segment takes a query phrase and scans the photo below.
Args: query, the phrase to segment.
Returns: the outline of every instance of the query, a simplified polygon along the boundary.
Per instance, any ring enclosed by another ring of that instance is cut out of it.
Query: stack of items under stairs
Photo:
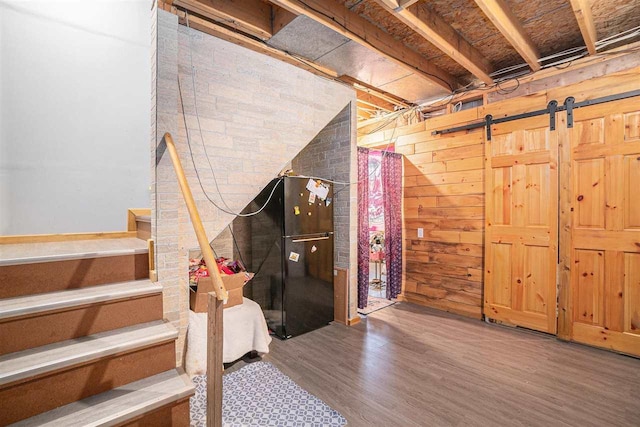
[[[221,278],[229,294],[223,310],[223,363],[232,364],[240,359],[251,362],[260,360],[259,356],[269,352],[269,346],[272,340],[260,306],[255,302],[243,296],[243,288],[253,277],[253,273],[247,271],[241,262],[220,257],[216,259]],[[190,306],[185,368],[190,377],[207,374],[208,293],[215,291],[212,279],[198,249],[190,252],[189,282],[190,286]]]
[[[189,426],[189,398],[194,394],[194,387],[186,375],[176,368],[175,343],[178,331],[163,319],[162,286],[149,281],[148,249],[145,240],[131,238],[41,243],[1,244],[0,252],[0,424],[68,426],[101,425],[162,425]]]

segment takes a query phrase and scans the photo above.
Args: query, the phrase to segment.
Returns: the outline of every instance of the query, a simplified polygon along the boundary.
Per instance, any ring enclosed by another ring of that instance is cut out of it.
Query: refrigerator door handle
[[[313,241],[326,240],[330,238],[330,236],[325,236],[323,237],[307,238],[294,239],[293,238],[292,243],[306,242]]]

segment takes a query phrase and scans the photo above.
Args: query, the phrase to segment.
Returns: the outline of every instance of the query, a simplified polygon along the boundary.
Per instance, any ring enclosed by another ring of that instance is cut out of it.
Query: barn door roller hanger
[[[570,97],[566,98],[563,105],[558,105],[557,101],[553,100],[548,103],[547,108],[505,117],[494,119],[492,115],[487,115],[483,121],[446,129],[432,131],[432,135],[442,135],[462,131],[486,127],[487,136],[487,140],[491,140],[491,126],[495,124],[513,121],[542,115],[549,114],[549,122],[550,130],[555,130],[556,126],[556,113],[567,110],[567,128],[573,128],[573,110],[583,107],[589,106],[640,96],[640,90],[635,90],[614,95],[597,98],[576,103],[574,97]]]

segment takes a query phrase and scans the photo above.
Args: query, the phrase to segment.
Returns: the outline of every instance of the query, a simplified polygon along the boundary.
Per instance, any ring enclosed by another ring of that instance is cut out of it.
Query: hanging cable
[[[191,142],[190,133],[186,121],[180,78],[178,74],[178,86],[181,105],[187,136],[187,143],[189,150],[190,156],[196,175],[197,180],[200,187],[207,200],[217,208],[222,211],[228,214],[243,217],[247,217],[259,214],[264,210],[270,201],[277,187],[281,183],[282,179],[278,179],[273,188],[265,204],[259,209],[253,212],[247,213],[238,213],[224,208],[219,205],[209,196],[202,183],[201,177],[195,162]]]
[[[374,133],[382,129],[395,120],[396,124],[388,144],[382,151],[386,152],[394,142],[393,137],[398,126],[397,121],[402,115],[418,111],[427,107],[439,107],[438,103],[443,102],[442,106],[449,104],[456,98],[475,90],[488,90],[495,89],[498,94],[508,94],[517,90],[521,84],[518,78],[531,73],[527,69],[501,78],[497,78],[493,84],[489,85],[482,83],[474,86],[473,82],[461,88],[454,90],[449,94],[437,100],[414,107],[398,110],[385,116],[385,122],[361,136]],[[256,211],[251,213],[245,214],[233,212],[224,199],[221,191],[203,138],[200,120],[197,108],[197,92],[195,86],[195,75],[197,71],[193,65],[193,61],[190,36],[189,41],[190,54],[191,76],[194,94],[194,105],[198,127],[204,152],[220,199],[225,208],[221,207],[208,196],[201,182],[196,168],[196,172],[200,186],[208,200],[219,209],[226,213],[239,216],[251,216],[259,213],[266,207],[280,181],[274,186],[266,204]],[[636,27],[606,38],[595,43],[600,48],[633,37],[640,34],[640,27]],[[586,47],[581,47],[572,48],[538,59],[539,63],[578,52],[586,51]],[[542,65],[541,69],[559,66],[568,63],[570,66],[573,61],[584,56],[584,54],[580,54]],[[498,76],[505,73],[528,67],[528,64],[524,63],[503,68],[492,73],[491,76]],[[335,194],[358,182],[342,182],[319,177],[299,176],[303,178],[318,179],[345,187],[339,190]],[[285,52],[289,56],[321,72],[317,67],[297,55]],[[195,169],[195,164],[191,148],[189,130],[187,126],[183,107],[183,113],[189,148]],[[516,81],[516,86],[508,89],[503,86],[510,81]],[[190,28],[188,11],[185,11],[187,27]],[[332,76],[327,76],[332,80],[345,84]],[[180,79],[178,78],[179,90],[180,88]],[[180,93],[182,103],[182,94]]]
[[[222,202],[226,208],[222,207],[211,198],[203,186],[199,171],[196,165],[191,144],[191,136],[187,122],[182,91],[181,79],[178,72],[178,87],[184,123],[190,155],[196,174],[197,180],[201,189],[207,200],[220,210],[228,214],[236,216],[245,217],[256,215],[263,211],[271,200],[276,189],[280,183],[281,179],[277,181],[264,205],[256,211],[248,213],[234,212],[228,205],[224,199],[220,190],[216,176],[207,151],[202,132],[197,105],[197,92],[195,82],[195,76],[196,70],[193,64],[191,40],[191,34],[188,34],[192,84],[194,99],[194,110],[196,117],[203,148],[213,177],[217,192]],[[189,16],[187,13],[187,28],[190,29],[189,22]]]

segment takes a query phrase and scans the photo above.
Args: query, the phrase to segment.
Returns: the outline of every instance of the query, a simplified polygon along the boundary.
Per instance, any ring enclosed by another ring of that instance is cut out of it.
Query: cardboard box
[[[221,274],[223,282],[228,292],[229,296],[224,308],[229,308],[243,303],[243,286],[253,277],[254,273],[242,272],[237,274],[229,275]],[[210,277],[201,277],[198,281],[198,285],[194,292],[190,287],[190,309],[197,313],[207,312],[208,300],[207,294],[214,291],[213,279]]]

